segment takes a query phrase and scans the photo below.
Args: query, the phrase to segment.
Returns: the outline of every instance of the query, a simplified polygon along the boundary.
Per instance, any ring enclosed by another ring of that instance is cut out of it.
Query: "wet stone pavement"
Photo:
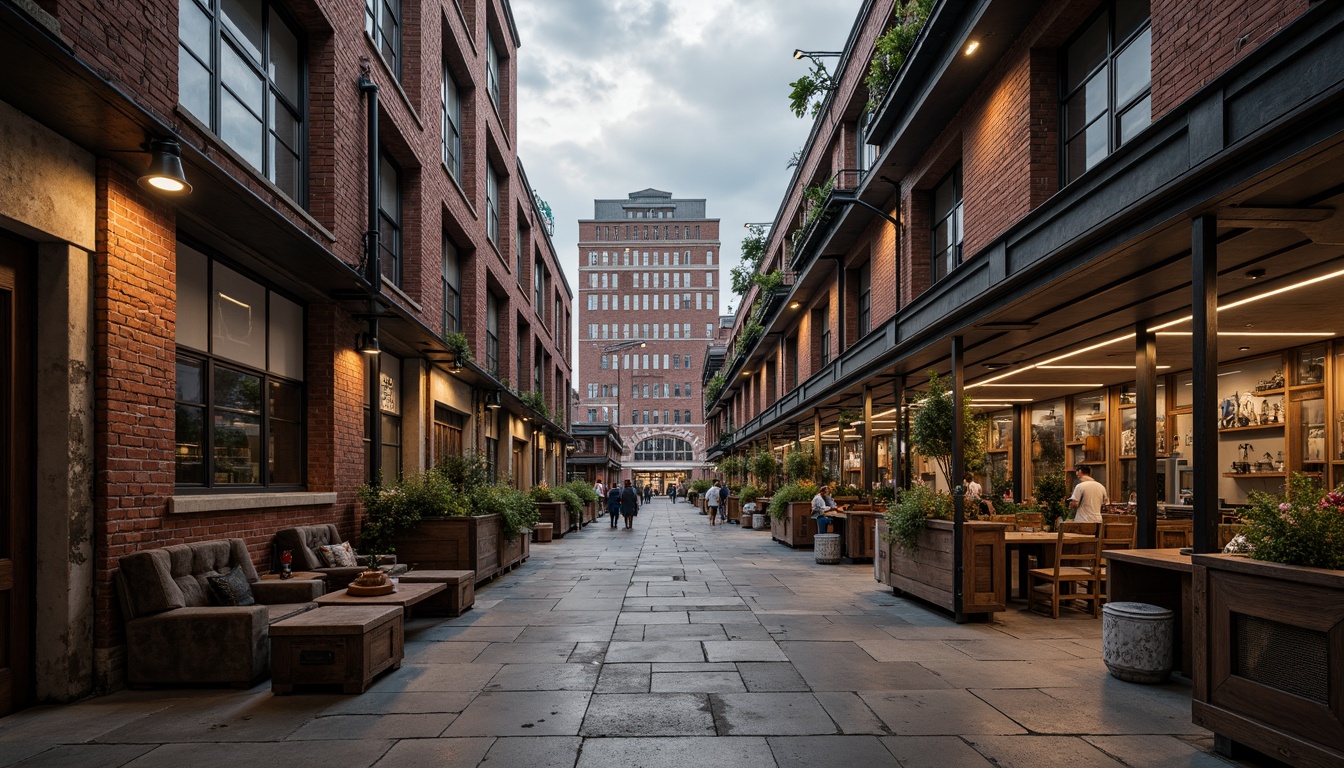
[[[40,707],[0,720],[0,765],[149,767],[200,765],[464,767],[729,766],[901,766],[938,768],[1032,766],[1227,766],[1210,752],[1212,736],[1190,723],[1190,688],[1183,680],[1149,688],[1110,679],[1100,659],[1100,621],[1079,615],[1054,621],[1013,608],[989,624],[958,625],[931,609],[893,596],[873,579],[872,565],[817,566],[809,551],[794,551],[773,542],[767,532],[711,525],[693,506],[659,500],[641,510],[633,530],[611,529],[603,519],[548,545],[533,545],[530,562],[478,589],[475,608],[458,619],[418,618],[407,624],[405,663],[359,696],[311,692],[276,698],[265,683],[249,689],[126,691],[64,707]]]

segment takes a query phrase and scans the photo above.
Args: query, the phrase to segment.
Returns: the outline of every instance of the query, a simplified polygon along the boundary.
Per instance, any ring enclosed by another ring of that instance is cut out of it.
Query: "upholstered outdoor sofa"
[[[269,625],[317,606],[313,601],[322,594],[322,584],[314,580],[260,581],[242,539],[227,539],[177,545],[123,555],[114,579],[126,624],[127,650],[127,683],[133,686],[225,683],[246,687],[269,674]],[[208,577],[225,575],[240,568],[256,601],[256,605],[224,606],[212,601]]]
[[[295,527],[278,531],[275,536],[274,545],[277,556],[284,551],[291,551],[293,559],[291,565],[292,570],[314,572],[323,574],[327,592],[333,592],[346,587],[367,568],[368,558],[363,555],[356,557],[360,565],[349,567],[330,567],[325,564],[318,551],[319,547],[340,544],[344,541],[335,525],[327,524]],[[395,566],[395,558],[390,556],[379,556],[379,563],[382,568],[396,575],[406,568]]]

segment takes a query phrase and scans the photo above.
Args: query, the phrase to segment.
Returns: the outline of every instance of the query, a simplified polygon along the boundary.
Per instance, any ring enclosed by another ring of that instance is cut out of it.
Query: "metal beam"
[[[1135,412],[1136,426],[1136,512],[1138,516],[1137,545],[1140,549],[1153,548],[1156,542],[1157,490],[1156,420],[1157,416],[1156,389],[1156,337],[1149,329],[1148,320],[1140,320],[1136,325],[1136,343],[1135,358],[1137,395]]]
[[[965,422],[963,405],[964,391],[964,337],[957,335],[951,338],[951,393],[954,410],[952,437],[951,476],[947,480],[953,491],[953,506],[954,518],[953,565],[954,611],[959,620],[962,613],[963,599],[963,572],[964,554],[962,550],[963,532],[965,520],[965,489],[963,478],[965,464],[964,447]]]
[[[1218,326],[1216,217],[1210,213],[1195,218],[1192,223],[1192,297],[1193,319],[1192,329],[1193,375],[1193,498],[1194,552],[1206,553],[1215,550],[1217,539],[1217,526],[1220,521],[1218,486],[1217,378],[1218,358],[1217,338]]]
[[[861,478],[862,490],[865,495],[871,493],[876,479],[876,443],[873,427],[873,396],[872,387],[865,385],[863,393],[863,419],[864,426],[862,468]]]

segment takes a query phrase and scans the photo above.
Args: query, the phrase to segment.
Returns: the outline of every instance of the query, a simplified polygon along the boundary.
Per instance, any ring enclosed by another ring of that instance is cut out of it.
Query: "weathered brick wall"
[[[1152,5],[1152,114],[1154,121],[1166,114],[1307,10],[1309,0],[1156,0]]]

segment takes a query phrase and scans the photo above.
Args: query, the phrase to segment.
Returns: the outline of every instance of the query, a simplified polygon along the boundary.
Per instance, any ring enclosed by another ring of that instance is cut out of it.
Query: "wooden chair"
[[[1022,530],[1029,528],[1038,531],[1042,530],[1044,526],[1044,517],[1043,513],[1019,513],[1014,516],[1016,521],[1016,530]]]
[[[1071,600],[1091,601],[1093,618],[1100,617],[1102,594],[1100,564],[1101,533],[1099,524],[1077,523],[1062,523],[1058,532],[1054,552],[1054,563],[1052,568],[1036,568],[1028,571],[1028,609],[1033,610],[1039,605],[1049,605],[1052,617],[1058,619],[1061,602]],[[1065,533],[1088,535],[1087,539],[1065,539]]]
[[[1156,548],[1162,549],[1167,548],[1183,548],[1193,546],[1193,522],[1189,520],[1170,519],[1164,520],[1159,519],[1157,523],[1157,537]]]
[[[1137,538],[1137,515],[1126,514],[1120,515],[1111,515],[1103,514],[1102,532],[1101,534],[1103,551],[1111,549],[1135,549]]]
[[[988,521],[999,523],[1007,523],[1008,525],[1007,531],[1012,531],[1016,530],[1017,517],[1012,514],[995,514],[989,516]]]

